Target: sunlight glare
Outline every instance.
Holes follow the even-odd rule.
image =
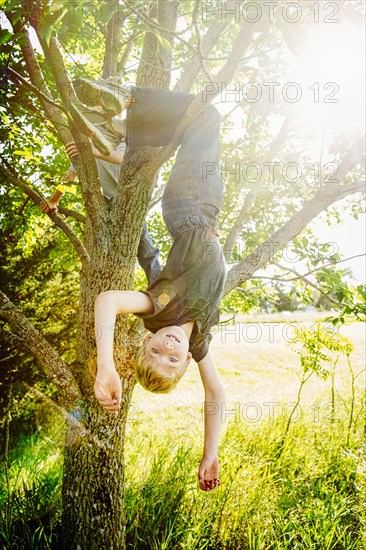
[[[307,43],[303,45],[294,62],[293,70],[296,80],[304,91],[304,96],[296,111],[301,110],[300,116],[307,128],[322,126],[324,131],[329,132],[340,130],[361,130],[364,124],[365,110],[364,104],[365,82],[365,57],[364,30],[361,24],[346,22],[344,24],[330,25],[323,25],[309,32]]]

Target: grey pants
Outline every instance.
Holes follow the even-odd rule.
[[[173,238],[188,227],[197,226],[216,227],[222,201],[223,188],[220,176],[220,117],[215,107],[208,105],[193,119],[182,136],[179,151],[162,198],[162,208],[164,220]],[[136,87],[134,91],[134,102],[127,110],[127,145],[136,147],[145,145],[157,147],[168,144],[177,125],[183,116],[194,95],[150,88]]]

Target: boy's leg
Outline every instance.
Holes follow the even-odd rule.
[[[220,175],[220,116],[215,107],[209,105],[190,123],[183,136],[180,147],[165,190],[162,199],[162,208],[164,220],[173,237],[186,223],[188,218],[190,223],[212,227],[216,226],[216,220],[221,208],[223,191],[223,187]]]
[[[160,274],[162,269],[159,259],[160,250],[154,246],[150,235],[145,221],[143,228],[138,249],[137,255],[138,261],[140,265],[144,270],[149,284],[155,280]]]
[[[126,112],[126,141],[128,145],[137,147],[144,146],[149,146],[158,147],[168,144],[177,125],[181,120],[195,95],[190,94],[145,87],[136,87],[134,93],[134,101],[128,108]]]
[[[217,216],[221,208],[223,189],[220,174],[220,117],[215,107],[208,105],[191,121],[182,138],[178,154],[162,199],[163,216],[167,227],[174,236],[176,229],[184,225],[187,218],[200,225],[215,226]],[[127,110],[127,144],[134,146],[159,146],[168,144],[177,125],[184,115],[194,95],[149,88],[136,88],[134,96],[135,100]]]

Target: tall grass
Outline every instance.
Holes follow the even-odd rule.
[[[62,456],[62,448],[55,437],[54,429],[46,436],[36,434],[30,437],[20,436],[16,445],[2,464],[0,491],[0,548],[12,549],[40,549],[47,550],[52,548],[53,541],[57,539],[55,533],[59,529],[61,506]],[[4,482],[8,477],[9,483]]]
[[[346,432],[342,426],[336,427],[313,426],[305,419],[293,427],[281,457],[275,460],[276,449],[286,427],[284,421],[263,423],[254,427],[242,422],[231,422],[222,443],[222,485],[212,493],[200,493],[196,480],[196,472],[199,461],[198,449],[189,449],[178,446],[171,440],[157,443],[152,455],[151,468],[142,470],[137,468],[138,454],[130,459],[126,499],[128,518],[127,538],[129,549],[218,549],[269,550],[280,549],[363,550],[366,520],[364,507],[365,449],[361,441],[355,439],[352,448],[346,448],[343,443]]]
[[[365,462],[366,450],[358,426],[349,445],[345,445],[348,435],[346,414],[344,419],[332,424],[314,423],[312,418],[304,418],[292,425],[281,456],[276,459],[276,450],[286,428],[286,419],[264,420],[254,425],[244,421],[234,420],[228,426],[221,445],[221,486],[211,493],[200,492],[196,478],[201,446],[179,445],[173,435],[148,439],[143,429],[135,428],[136,437],[127,450],[126,495],[128,548],[146,550],[182,549],[273,550],[285,549],[364,550],[366,521],[364,504],[365,492]],[[40,549],[63,548],[57,541],[59,529],[62,448],[56,448],[51,439],[35,436],[28,439],[21,438],[10,456],[9,473],[11,492],[11,511],[7,517],[8,496],[5,482],[1,487],[0,500],[2,509],[0,534],[3,547],[11,549]]]

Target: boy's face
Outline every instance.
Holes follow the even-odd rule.
[[[167,373],[172,373],[186,368],[189,363],[192,356],[188,350],[189,346],[189,342],[187,337],[183,330],[178,326],[160,328],[155,334],[150,334],[145,338],[146,346],[146,356],[154,360],[157,368],[162,370]]]

